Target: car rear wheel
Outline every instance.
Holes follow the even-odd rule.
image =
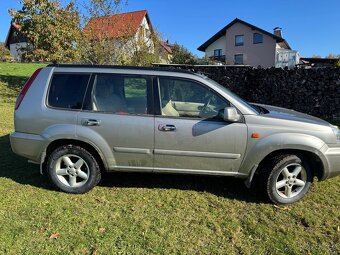
[[[74,193],[78,194],[85,193],[92,189],[100,181],[101,175],[99,166],[95,158],[86,150],[78,146],[68,145],[56,148],[50,155],[47,162],[47,170],[48,176],[51,181],[56,187],[65,192],[70,193]]]
[[[269,198],[273,202],[277,204],[288,204],[296,202],[302,198],[303,198],[309,189],[313,180],[313,177],[311,171],[307,162],[300,157],[295,155],[281,155],[272,159],[264,168],[262,179],[263,187]]]

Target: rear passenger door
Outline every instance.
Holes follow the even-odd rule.
[[[107,143],[113,155],[113,159],[109,160],[110,162],[109,168],[112,170],[117,169],[121,170],[140,169],[146,171],[152,171],[153,163],[154,131],[154,124],[152,93],[152,78],[147,76],[137,75],[99,74],[93,74],[84,101],[83,110],[78,117],[78,124],[79,130],[90,130],[95,133]]]

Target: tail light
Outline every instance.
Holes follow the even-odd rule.
[[[18,109],[25,96],[27,92],[38,75],[42,69],[43,68],[38,68],[33,74],[26,82],[20,93],[17,98],[15,108],[16,111]]]

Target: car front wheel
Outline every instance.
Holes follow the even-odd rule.
[[[264,175],[262,179],[265,190],[268,196],[271,201],[277,204],[288,204],[296,202],[302,198],[303,198],[309,189],[313,180],[313,177],[311,171],[307,162],[298,156],[294,155],[282,155],[272,159],[269,164],[265,167]]]

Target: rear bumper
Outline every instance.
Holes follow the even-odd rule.
[[[328,174],[327,178],[331,178],[340,175],[340,147],[335,147],[337,148],[328,148],[325,152],[324,154],[328,163]]]
[[[35,162],[40,163],[40,159],[41,155],[42,152],[45,147],[45,140],[39,135],[30,134],[17,132],[14,132],[10,134],[10,140],[12,151],[17,154],[21,156],[29,159]]]

